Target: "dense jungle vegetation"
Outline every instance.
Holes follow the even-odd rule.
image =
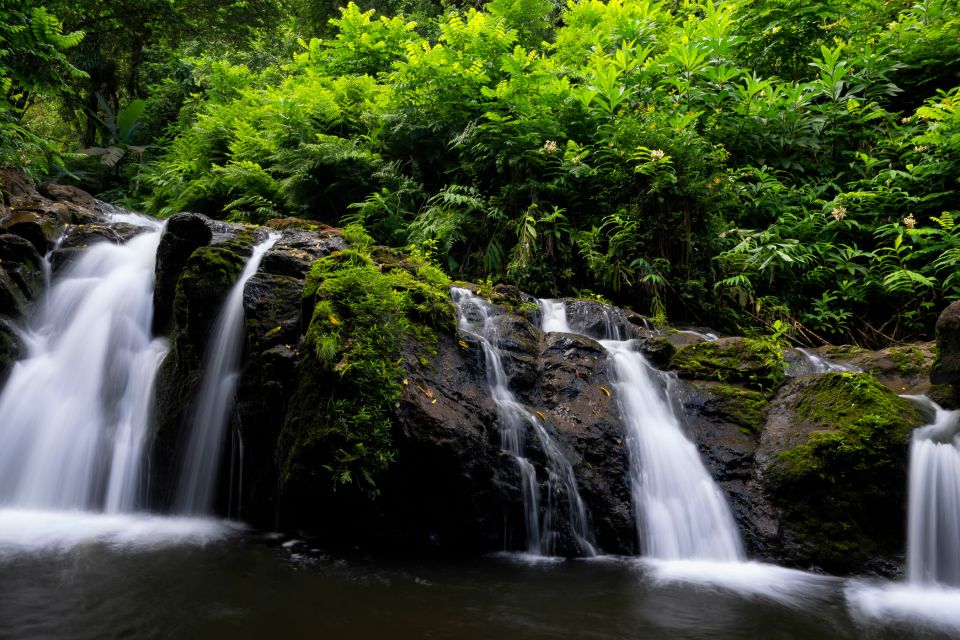
[[[78,184],[107,200],[162,216],[185,210],[256,224],[277,216],[297,216],[337,226],[360,224],[379,243],[430,252],[453,278],[512,283],[535,295],[601,296],[663,320],[712,326],[729,332],[786,332],[799,343],[852,342],[872,346],[931,336],[936,315],[947,301],[960,298],[960,15],[956,0],[731,0],[726,2],[629,0],[498,0],[473,6],[417,0],[386,0],[342,7],[327,0],[43,0],[0,0],[0,164],[24,169],[36,178]]]

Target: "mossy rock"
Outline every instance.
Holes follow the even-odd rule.
[[[759,434],[765,422],[767,400],[763,393],[742,387],[721,383],[702,383],[696,387],[703,392],[710,394],[711,413],[721,416],[726,420],[739,426],[745,434],[755,436]]]
[[[302,304],[310,319],[305,336],[306,358],[301,364],[301,384],[296,396],[301,404],[308,397],[313,410],[288,415],[285,438],[288,450],[282,453],[281,486],[285,488],[347,485],[371,495],[377,494],[376,479],[393,462],[393,412],[404,390],[401,346],[411,340],[419,341],[427,352],[436,341],[436,329],[453,332],[456,320],[449,294],[450,279],[425,256],[399,254],[395,251],[373,246],[370,238],[360,227],[346,227],[342,236],[352,246],[314,261],[303,287]]]
[[[799,545],[799,558],[834,571],[842,571],[864,566],[872,557],[902,552],[908,442],[911,431],[924,423],[924,417],[917,406],[895,394],[865,373],[829,373],[808,381],[786,404],[792,418],[792,433],[783,434],[781,446],[764,472],[765,488],[784,512],[788,530]]]
[[[937,352],[931,371],[931,383],[936,384],[945,384],[960,385],[960,301],[954,301],[940,313],[936,326],[936,338]]]
[[[674,355],[671,364],[680,377],[689,379],[712,380],[745,386],[752,389],[768,393],[773,391],[785,381],[785,366],[781,350],[769,341],[735,337],[689,344],[678,349]]]

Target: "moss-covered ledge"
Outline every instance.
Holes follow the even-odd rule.
[[[787,419],[763,475],[764,488],[784,514],[788,532],[798,546],[800,562],[814,564],[833,571],[844,571],[851,567],[865,565],[872,557],[902,554],[908,441],[911,431],[926,421],[916,405],[892,392],[869,375],[860,373],[829,373],[804,382],[800,388],[786,399]]]
[[[454,331],[455,315],[449,295],[450,280],[426,255],[415,251],[407,255],[372,245],[372,239],[359,227],[346,227],[341,235],[351,246],[314,262],[303,288],[303,305],[310,313],[297,397],[301,411],[295,410],[288,415],[284,433],[285,450],[278,453],[281,460],[281,487],[284,492],[306,492],[313,495],[326,493],[343,484],[368,494],[377,494],[376,479],[394,460],[393,433],[394,409],[404,391],[405,377],[400,350],[406,342],[417,341],[422,347],[420,366],[429,366],[428,351],[436,341],[435,329]]]
[[[785,382],[785,366],[781,350],[768,340],[732,337],[711,341],[697,342],[680,347],[673,356],[671,366],[681,378],[718,381],[730,384],[737,384],[769,394]]]

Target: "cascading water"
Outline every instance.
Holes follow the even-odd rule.
[[[562,494],[566,499],[566,509],[569,527],[583,555],[592,556],[597,554],[590,542],[585,508],[577,487],[572,465],[535,415],[516,400],[508,385],[508,380],[497,345],[498,336],[491,312],[493,306],[467,289],[453,288],[451,294],[457,310],[459,328],[477,339],[483,347],[488,381],[493,399],[497,407],[501,425],[501,447],[513,456],[520,470],[527,539],[528,553],[552,555],[560,517],[559,505],[555,504],[555,496]],[[539,491],[535,467],[524,455],[524,441],[527,428],[534,434],[546,457],[548,474],[547,487],[548,500],[541,527]]]
[[[267,239],[255,246],[251,255],[238,279],[228,294],[216,323],[204,358],[205,370],[189,431],[189,438],[175,504],[175,511],[190,514],[207,514],[213,512],[219,466],[230,411],[239,375],[238,369],[242,353],[244,322],[243,296],[245,284],[256,273],[265,254],[279,239],[279,234],[270,234]]]
[[[25,508],[130,511],[138,506],[153,380],[167,349],[165,340],[151,338],[152,302],[155,256],[163,226],[145,217],[127,217],[122,220],[151,228],[122,246],[105,242],[92,246],[50,286],[38,313],[22,333],[28,356],[15,365],[0,398],[0,505]]]
[[[655,559],[677,560],[741,561],[744,555],[737,530],[724,496],[705,468],[694,443],[687,438],[668,400],[670,378],[652,368],[627,337],[622,324],[606,310],[606,335],[599,343],[608,351],[616,379],[613,385],[623,416],[630,463],[632,496],[644,555]],[[581,333],[569,326],[563,301],[540,300],[543,330]]]
[[[918,621],[945,633],[944,637],[957,637],[960,632],[960,411],[945,410],[925,396],[904,396],[922,404],[933,413],[933,421],[928,425],[914,430],[911,441],[909,462],[906,582],[885,584],[854,582],[845,589],[847,601],[855,617],[868,622],[888,625],[892,622],[914,624]]]
[[[802,348],[796,350],[804,356],[808,364],[809,372],[814,374],[818,374],[832,372],[862,372],[862,369],[854,365],[850,365],[834,362],[823,357],[810,349]]]
[[[916,585],[942,585],[960,588],[960,411],[948,411],[922,396],[915,399],[929,406],[935,413],[934,421],[930,425],[915,430],[912,435],[909,474],[907,574],[909,582]]]

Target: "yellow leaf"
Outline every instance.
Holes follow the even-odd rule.
[[[328,319],[332,324],[337,325],[341,324],[341,321],[338,319],[332,314],[328,314]]]
[[[403,385],[405,385],[405,386],[409,384],[409,382],[407,378],[404,378],[403,381]]]
[[[437,399],[432,399],[431,404],[435,404],[437,403]]]
[[[611,396],[611,392],[604,386],[600,386],[600,389],[609,397]]]
[[[545,417],[543,413],[539,411],[535,411],[536,415],[542,420],[545,420]]]
[[[467,349],[470,347],[469,346],[465,341],[461,340],[458,341],[459,346],[465,349]]]

